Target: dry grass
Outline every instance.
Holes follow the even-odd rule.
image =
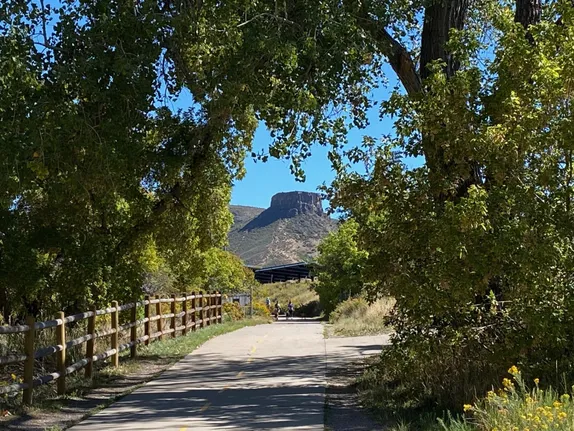
[[[254,297],[255,301],[260,302],[264,304],[267,297],[269,297],[273,303],[277,300],[284,308],[290,299],[292,301],[296,308],[318,299],[317,293],[312,289],[310,281],[303,281],[301,282],[288,282],[264,284],[260,284],[254,288]]]
[[[389,332],[390,328],[385,325],[385,317],[388,316],[395,303],[394,298],[382,298],[369,305],[363,298],[353,298],[339,304],[330,316],[330,322],[329,333],[336,336],[352,336],[371,335]]]

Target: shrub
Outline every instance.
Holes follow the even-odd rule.
[[[308,302],[299,306],[296,305],[295,311],[295,315],[299,317],[316,317],[321,315],[323,309],[319,300],[314,300],[309,302]]]
[[[356,298],[352,298],[342,302],[336,306],[335,310],[330,314],[330,322],[334,323],[344,318],[352,318],[350,319],[358,318],[366,313],[369,307],[367,301],[362,298],[358,297]]]
[[[375,334],[387,332],[389,329],[386,323],[387,318],[393,307],[395,302],[393,298],[383,298],[379,299],[373,303],[369,304],[361,297],[347,300],[339,304],[331,314],[330,321],[333,325],[333,331],[336,335],[353,336]]]
[[[229,318],[234,321],[241,320],[245,317],[245,315],[239,304],[235,302],[229,302],[224,304],[223,305],[223,311],[225,315]]]
[[[254,300],[253,305],[253,314],[256,316],[270,317],[271,315],[270,311],[265,304]]]
[[[464,410],[468,416],[464,422],[456,421],[443,428],[449,431],[456,431],[469,424],[474,425],[479,430],[495,430],[499,431],[532,430],[570,431],[574,429],[574,405],[569,394],[560,395],[551,388],[544,390],[539,387],[539,380],[534,378],[534,389],[528,389],[518,368],[514,366],[508,370],[513,379],[503,378],[502,387],[496,391],[491,390],[484,399],[472,405],[470,404],[464,405]]]

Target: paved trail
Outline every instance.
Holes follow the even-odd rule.
[[[290,321],[246,328],[212,339],[163,374],[113,405],[72,428],[72,431],[150,430],[177,431],[233,429],[254,430],[323,430],[326,377],[327,368],[336,367],[339,362],[348,360],[349,355],[356,357],[378,348],[369,336],[364,343],[329,342],[323,339],[323,326],[315,321]],[[385,340],[378,338],[379,345]]]

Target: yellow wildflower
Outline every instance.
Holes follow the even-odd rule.
[[[520,372],[518,368],[514,365],[508,369],[508,373],[514,376],[518,375]]]
[[[537,387],[540,381],[539,378],[535,378],[534,381],[534,382]]]
[[[464,412],[466,412],[470,410],[472,410],[473,406],[469,404],[464,404],[463,408]]]
[[[514,388],[514,384],[507,378],[504,378],[502,381],[503,386],[508,390]]]

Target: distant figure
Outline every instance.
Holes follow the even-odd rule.
[[[266,305],[268,309],[269,309],[271,305],[271,301],[269,297],[267,297],[266,300]]]
[[[279,304],[278,301],[277,301],[274,306],[274,311],[275,319],[278,320],[280,312],[281,309]]]
[[[288,306],[288,310],[287,315],[292,318],[294,314],[294,306],[291,300],[289,300]]]

